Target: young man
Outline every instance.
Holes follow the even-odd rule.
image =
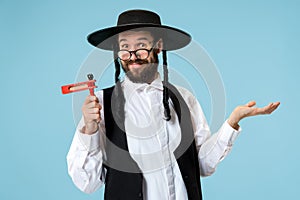
[[[212,137],[200,105],[194,96],[184,88],[174,86],[168,82],[168,77],[166,51],[178,49],[187,45],[191,40],[190,35],[178,29],[161,24],[159,16],[153,12],[142,10],[130,10],[122,13],[119,17],[117,26],[100,30],[89,35],[88,40],[91,44],[99,48],[113,51],[116,69],[115,80],[117,85],[97,92],[95,96],[88,96],[82,107],[83,117],[77,128],[67,159],[69,173],[77,187],[90,194],[105,184],[105,199],[148,199],[152,200],[161,199],[202,199],[200,179],[200,175],[205,176],[211,175],[215,170],[217,165],[229,152],[235,139],[240,131],[239,122],[242,118],[262,114],[270,114],[279,106],[279,102],[270,104],[262,108],[254,108],[255,102],[252,101],[245,105],[237,107],[217,132]],[[158,72],[158,53],[163,53],[164,81]],[[119,81],[120,65],[126,73],[124,80]]]

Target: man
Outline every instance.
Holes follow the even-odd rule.
[[[245,105],[236,107],[217,133],[211,136],[210,131],[200,105],[193,95],[184,88],[174,86],[168,82],[167,51],[181,48],[187,45],[191,39],[190,35],[181,30],[161,24],[159,16],[153,12],[142,10],[129,10],[119,15],[117,26],[97,31],[88,36],[88,41],[93,45],[99,48],[113,51],[116,70],[115,78],[116,86],[98,92],[93,96],[88,96],[82,106],[83,117],[78,126],[67,157],[69,173],[75,185],[83,191],[89,193],[93,192],[105,184],[105,199],[148,199],[152,200],[163,199],[202,199],[200,179],[200,175],[205,176],[211,175],[215,170],[217,165],[229,152],[235,139],[240,132],[239,121],[245,117],[271,113],[279,106],[279,102],[270,104],[262,108],[254,108],[256,102],[252,101]],[[158,72],[158,56],[162,52],[164,73],[164,80],[162,81]],[[119,81],[120,67],[126,72],[124,80]]]

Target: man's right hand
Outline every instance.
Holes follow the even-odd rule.
[[[98,129],[98,124],[101,120],[100,113],[100,109],[101,111],[102,107],[99,103],[98,97],[89,95],[86,99],[82,107],[82,111],[84,119],[85,126],[82,128],[82,132],[90,135],[95,133]]]

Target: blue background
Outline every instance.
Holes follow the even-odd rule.
[[[86,200],[101,199],[102,189],[92,194],[84,194],[75,187],[67,173],[66,156],[75,128],[72,112],[72,95],[62,96],[59,86],[74,82],[79,68],[93,48],[86,42],[86,36],[94,30],[115,25],[117,14],[131,8],[144,8],[156,11],[161,17],[164,24],[178,27],[190,33],[195,41],[203,46],[216,64],[221,75],[226,89],[226,117],[238,105],[253,99],[257,101],[258,106],[263,106],[272,101],[280,101],[281,105],[277,111],[270,116],[252,117],[241,122],[243,131],[237,140],[231,153],[219,166],[215,174],[210,177],[202,179],[203,191],[205,199],[229,199],[233,200],[244,199],[296,199],[299,193],[300,177],[299,172],[300,166],[298,149],[300,137],[297,130],[300,96],[299,92],[300,52],[299,1],[258,1],[219,0],[205,1],[135,1],[98,1],[94,0],[80,1],[63,0],[33,1],[0,0],[0,34],[1,100],[0,178],[0,199],[9,200],[28,199],[32,200],[41,199],[47,200],[58,199]],[[209,120],[210,114],[209,97],[203,95],[200,101]]]

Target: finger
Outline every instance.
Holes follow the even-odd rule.
[[[268,112],[270,114],[275,110],[277,109],[280,104],[280,102],[275,102],[277,103],[272,103],[272,104],[269,109]]]
[[[102,109],[102,105],[98,103],[97,102],[96,107],[99,108],[100,111]]]
[[[268,106],[273,107],[278,107],[280,104],[280,102],[274,102],[276,103],[271,102]]]
[[[90,99],[88,95],[85,99],[84,104],[85,105],[89,103],[90,103]]]
[[[251,108],[249,108],[248,116],[253,116],[257,115],[270,114],[280,105],[280,102],[275,102],[277,103],[271,103],[264,107],[260,108],[255,108],[257,107]]]
[[[97,97],[92,95],[89,95],[89,97],[90,101],[94,101],[99,102]]]
[[[250,116],[260,115],[263,114],[267,114],[268,113],[270,109],[269,105],[261,108],[251,108]]]
[[[270,102],[272,103],[270,103],[262,109],[265,111],[261,114],[269,114],[273,111],[274,103]]]
[[[101,117],[100,118],[100,114],[88,114],[86,118],[89,120],[87,121],[100,121]]]
[[[279,103],[277,102],[275,103],[271,103],[263,108],[263,112],[260,114],[271,114],[279,105]]]
[[[90,114],[99,114],[100,113],[100,109],[98,108],[91,108],[87,110],[87,113]]]
[[[86,105],[86,108],[90,109],[91,108],[100,108],[101,106],[98,102],[94,101],[91,102]]]
[[[272,108],[277,108],[279,106],[280,102],[274,102],[276,103],[271,102],[267,107],[271,109]]]
[[[99,123],[101,119],[101,115],[98,113],[99,114],[95,114],[95,115],[94,118],[95,116],[95,120],[98,124]]]
[[[251,101],[247,103],[246,106],[251,107],[257,104],[256,103],[255,101]]]
[[[101,120],[101,115],[97,120],[96,118],[96,122],[99,123]]]
[[[97,97],[96,96],[92,96],[90,95],[88,96],[87,96],[84,102],[84,104],[89,104],[89,103],[94,101],[98,101]]]
[[[273,103],[269,103],[265,108],[267,109],[265,110],[271,109],[273,107]]]
[[[274,110],[278,108],[280,104],[280,102],[276,102],[274,103],[273,103],[271,107],[272,109],[273,110]]]
[[[270,114],[277,108],[273,107],[271,108],[267,111],[267,114]]]

